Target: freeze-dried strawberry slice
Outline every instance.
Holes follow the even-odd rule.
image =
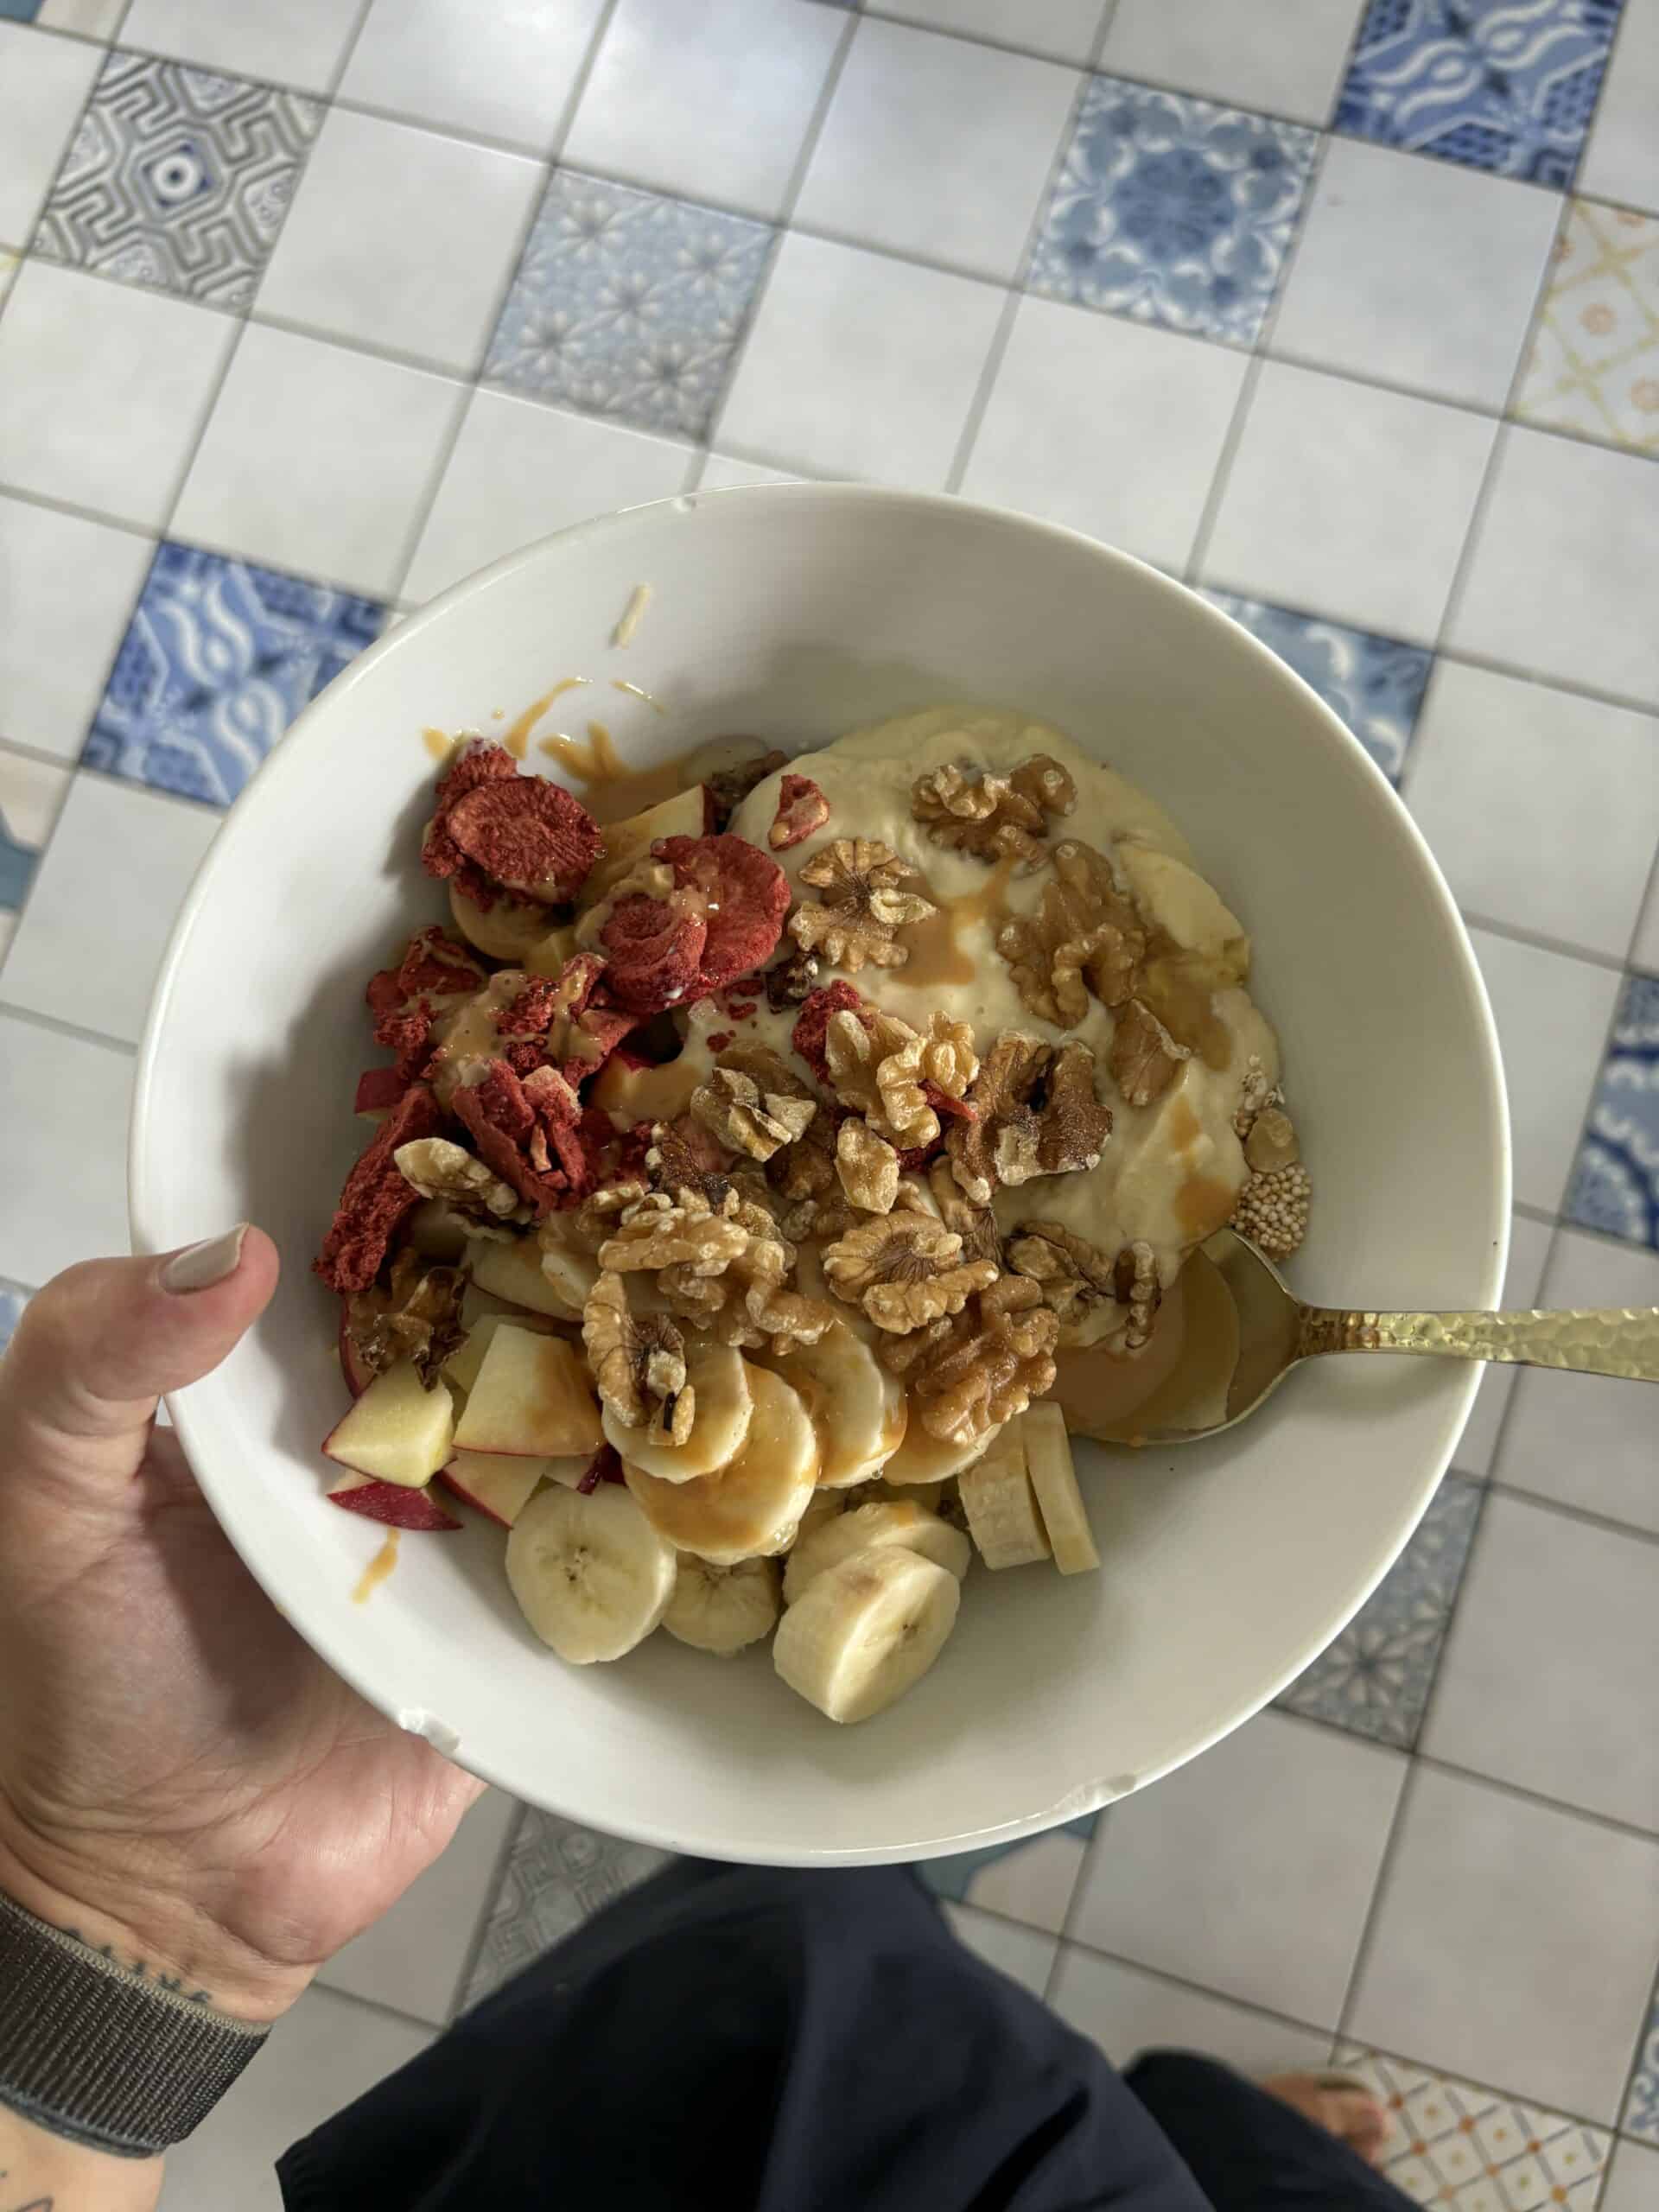
[[[349,1174],[333,1221],[315,1265],[316,1272],[339,1293],[365,1290],[375,1281],[392,1234],[420,1200],[418,1192],[399,1173],[392,1155],[403,1144],[438,1133],[445,1117],[431,1090],[417,1083],[406,1090]]]
[[[931,1078],[924,1077],[921,1085],[924,1099],[940,1118],[977,1122],[978,1109],[968,1100],[953,1096]]]
[[[375,1040],[398,1053],[396,1069],[401,1088],[424,1072],[432,1023],[437,1015],[460,1004],[486,982],[486,972],[467,947],[435,925],[415,934],[397,968],[382,970],[371,978],[365,995],[373,1015]]]
[[[607,986],[619,1004],[640,1017],[653,1014],[669,1007],[689,1003],[703,995],[697,983],[709,934],[708,920],[690,906],[633,892],[617,900],[600,935],[608,961]]]
[[[825,1048],[828,1024],[836,1013],[844,1011],[862,1014],[864,1002],[859,992],[848,982],[840,980],[812,990],[804,1001],[791,1036],[794,1048],[808,1064],[821,1082],[828,1083],[830,1079]]]
[[[606,1002],[601,987],[606,963],[595,954],[582,953],[567,961],[557,977],[534,977],[496,1014],[496,1025],[503,1038],[502,1055],[522,1074],[543,1063],[556,1066],[571,1085],[578,1085],[604,1065],[623,1039],[637,1027],[638,1016]]]
[[[699,894],[704,905],[708,934],[700,964],[696,995],[703,997],[760,967],[777,947],[790,901],[789,881],[778,864],[745,839],[726,834],[699,838],[673,837],[654,842],[651,856],[671,864],[678,887]]]
[[[582,1111],[575,1092],[556,1071],[543,1065],[522,1079],[506,1061],[497,1058],[487,1062],[478,1083],[457,1089],[453,1102],[454,1111],[473,1136],[479,1156],[534,1208],[537,1219],[560,1205],[573,1204],[592,1186],[592,1171],[578,1127]]]
[[[398,1103],[409,1085],[396,1067],[382,1066],[365,1070],[359,1076],[353,1109],[359,1115],[377,1115],[391,1110]]]
[[[440,880],[454,879],[459,889],[479,907],[488,912],[502,894],[494,882],[455,842],[448,830],[448,818],[455,805],[471,791],[488,785],[517,779],[518,771],[512,755],[499,746],[482,738],[474,740],[454,758],[437,783],[435,810],[423,838],[421,857],[427,872]]]
[[[601,833],[594,819],[569,791],[534,775],[480,782],[449,805],[443,824],[448,841],[499,889],[544,905],[573,900],[601,849]]]
[[[827,796],[815,781],[800,774],[785,774],[780,782],[777,811],[767,834],[767,844],[774,850],[790,849],[827,823],[831,811]]]

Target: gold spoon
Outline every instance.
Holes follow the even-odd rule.
[[[1196,1268],[1213,1280],[1186,1283],[1189,1327],[1213,1339],[1218,1321],[1230,1338],[1230,1318],[1236,1325],[1236,1356],[1228,1344],[1211,1362],[1207,1346],[1196,1351],[1119,1424],[1090,1422],[1086,1432],[1103,1440],[1160,1446],[1218,1433],[1256,1411],[1294,1365],[1310,1357],[1339,1352],[1382,1352],[1510,1363],[1659,1382],[1659,1308],[1505,1312],[1386,1313],[1317,1307],[1299,1301],[1259,1250],[1230,1230],[1222,1230],[1190,1257],[1183,1281]],[[1210,1381],[1184,1391],[1182,1372],[1194,1364],[1211,1369]]]

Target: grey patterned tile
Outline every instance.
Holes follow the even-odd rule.
[[[34,250],[47,257],[225,306],[245,306],[269,258],[322,111],[321,105],[291,92],[117,51],[108,56],[42,213]]]
[[[1659,2145],[1659,1993],[1656,1995],[1644,2030],[1622,2120],[1622,2127],[1627,2134]]]
[[[1306,128],[1108,77],[1096,77],[1085,93],[1073,138],[1040,227],[1028,283],[1033,293],[1244,345],[1253,343],[1272,301],[1309,179],[1319,134]]]
[[[550,183],[489,348],[483,377],[536,397],[671,435],[704,439],[723,395],[774,238],[772,226],[665,196],[561,169]]]
[[[1567,1217],[1577,1224],[1659,1249],[1659,978],[1634,975],[1626,979],[1567,1205]]]
[[[1287,662],[1345,723],[1392,783],[1398,785],[1421,709],[1433,656],[1427,648],[1212,588],[1203,594]]]
[[[1447,1476],[1401,1558],[1362,1610],[1313,1665],[1275,1701],[1282,1708],[1403,1749],[1414,1745],[1478,1516],[1480,1486],[1457,1476]]]
[[[668,1854],[583,1828],[554,1815],[526,1808],[518,1827],[498,1891],[491,1905],[481,1945],[461,2000],[461,2011],[479,2002],[599,1911],[669,1863]]]

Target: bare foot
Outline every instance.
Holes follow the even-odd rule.
[[[1337,2075],[1292,2072],[1266,2078],[1258,2086],[1301,2113],[1311,2122],[1342,2140],[1368,2164],[1377,2165],[1392,2126],[1382,2102],[1359,2083]]]

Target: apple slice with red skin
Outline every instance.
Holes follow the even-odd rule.
[[[550,1319],[524,1311],[509,1313],[485,1314],[475,1322],[461,1344],[444,1361],[442,1370],[445,1380],[453,1387],[469,1393],[473,1389],[496,1330],[505,1323],[543,1336],[554,1333],[557,1325]]]
[[[565,1338],[538,1334],[505,1320],[495,1329],[454,1435],[457,1449],[540,1459],[594,1454],[604,1440],[593,1385],[582,1355]]]
[[[463,1526],[425,1491],[349,1471],[331,1486],[327,1494],[331,1503],[374,1521],[396,1528],[429,1532],[455,1532]]]
[[[411,1489],[422,1488],[451,1457],[454,1446],[454,1409],[450,1394],[441,1380],[426,1389],[413,1362],[404,1359],[374,1377],[322,1444],[325,1454],[362,1474]]]
[[[566,1487],[575,1488],[588,1464],[580,1459],[540,1459],[461,1451],[435,1478],[465,1502],[505,1528],[511,1528],[537,1487],[545,1478],[557,1481]]]

